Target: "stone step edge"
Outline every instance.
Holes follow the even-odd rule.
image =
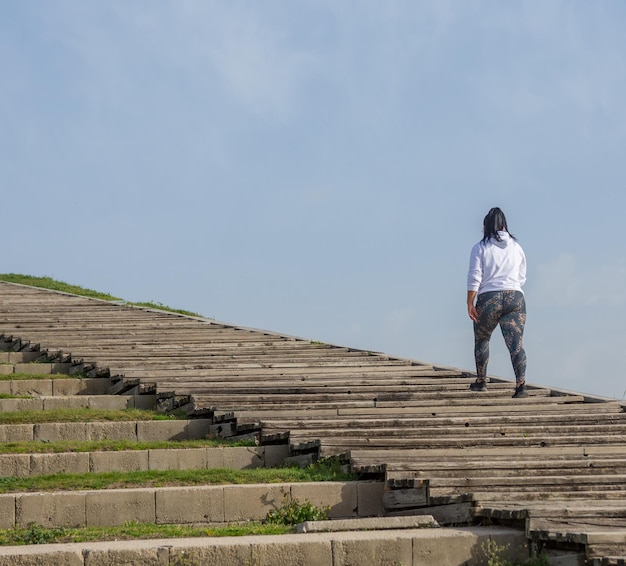
[[[509,546],[507,558],[520,564],[529,558],[526,538],[523,532],[505,527],[467,527],[461,528],[360,531],[231,537],[141,540],[0,547],[0,566],[13,566],[17,564],[36,564],[40,566],[89,566],[109,564],[157,564],[164,566],[206,564],[218,564],[222,566],[239,566],[243,564],[305,564],[313,566],[342,566],[346,564],[358,564],[362,566],[380,566],[382,556],[388,564],[403,564],[409,566],[420,566],[427,563],[445,566],[474,563],[477,556],[483,555],[485,546],[492,541],[499,547]]]
[[[73,373],[78,373],[82,370],[82,366],[74,365],[67,362],[25,362],[15,363],[5,362],[0,364],[0,374],[5,375],[10,375],[16,373],[23,374],[46,375],[50,374],[65,375],[69,375]]]
[[[41,411],[46,411],[62,409],[72,409],[89,408],[99,410],[114,410],[131,409],[152,410],[156,409],[156,395],[130,395],[126,396],[110,395],[79,395],[51,396],[35,394],[35,397],[27,398],[14,398],[0,399],[0,412]]]
[[[88,362],[82,359],[74,359],[70,353],[59,350],[42,349],[40,344],[14,337],[0,334],[0,366],[7,364],[24,365],[23,369],[13,368],[14,372],[50,373],[79,374],[85,374],[89,377],[110,377],[109,368],[100,368],[93,362]],[[48,371],[41,371],[34,367],[30,368],[27,366],[51,366]],[[3,373],[1,366],[0,373]]]
[[[86,395],[100,395],[107,394],[112,382],[111,378],[57,377],[59,378],[41,379],[4,379],[0,380],[0,394],[13,395],[33,394],[49,396]]]
[[[23,528],[33,524],[48,528],[121,526],[129,522],[148,524],[217,524],[265,519],[267,513],[293,501],[308,501],[321,508],[328,508],[328,518],[353,518],[385,515],[382,505],[383,482],[356,481],[352,482],[312,482],[272,484],[253,484],[159,487],[53,492],[12,493],[0,495],[0,529]]]
[[[15,454],[0,454],[0,477],[18,477],[23,478],[62,473],[84,474],[89,473],[126,472],[160,470],[195,469],[209,469],[222,468],[242,470],[242,469],[282,467],[291,454],[288,444],[278,445],[239,447],[226,446],[191,448],[172,448],[137,450]]]
[[[108,439],[113,440],[149,441],[168,440],[188,440],[209,438],[213,426],[213,419],[180,419],[165,420],[125,421],[64,422],[12,424],[0,424],[0,442],[40,441],[45,442],[51,442],[67,440],[83,441]]]
[[[415,515],[417,516],[385,517],[374,517],[354,519],[346,519],[306,521],[296,526],[296,532],[298,533],[362,531],[360,530],[391,530],[425,528],[440,528],[439,524],[432,515]]]

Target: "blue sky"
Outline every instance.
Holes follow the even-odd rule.
[[[528,259],[526,344],[529,382],[621,398],[626,390],[625,144],[626,140],[626,4],[621,1],[340,1],[58,0],[0,1],[0,178],[4,243],[0,272],[45,275],[133,300],[151,300],[230,323],[474,370],[472,327],[465,308],[465,284],[470,248],[481,236],[482,218],[491,206],[501,206]],[[493,336],[490,374],[513,377],[500,332]]]

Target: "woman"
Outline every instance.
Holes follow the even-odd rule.
[[[523,334],[526,317],[526,308],[524,295],[521,288],[526,280],[526,261],[524,252],[514,236],[509,233],[505,216],[501,209],[496,207],[491,209],[483,221],[483,239],[472,248],[467,283],[467,303],[468,313],[474,324],[474,334],[475,342],[474,351],[477,375],[476,381],[469,386],[472,391],[485,391],[490,338],[495,327],[499,324],[507,347],[510,353],[516,380],[516,386],[513,398],[527,397],[528,393],[525,386],[526,356],[523,346]]]

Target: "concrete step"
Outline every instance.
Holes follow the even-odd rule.
[[[137,488],[0,494],[0,528],[26,527],[33,523],[48,528],[103,526],[119,526],[129,522],[165,524],[209,524],[261,520],[271,511],[293,500],[308,501],[321,508],[329,508],[328,518],[350,518],[376,516],[384,513],[381,503],[383,486],[382,482],[304,482],[297,483]]]
[[[22,411],[90,408],[104,410],[115,410],[130,409],[153,410],[156,405],[156,395],[125,396],[111,395],[81,395],[67,396],[38,396],[31,398],[9,399],[0,399],[0,412],[15,412]]]
[[[72,422],[25,424],[8,424],[0,425],[0,442],[19,442],[30,441],[53,442],[67,440],[81,441],[98,440],[125,440],[136,441],[187,440],[207,438],[210,433],[210,428],[213,424],[213,419],[165,420],[102,422]]]
[[[609,490],[622,487],[626,481],[626,474],[608,473],[601,475],[582,474],[540,475],[530,475],[523,472],[517,477],[492,475],[487,471],[482,477],[465,478],[459,477],[439,477],[435,476],[428,479],[429,487],[433,489],[449,489],[462,492],[484,491],[488,487],[494,490],[508,490],[512,488],[517,491],[526,487],[538,491],[570,490],[590,490],[594,489]],[[529,479],[532,479],[532,485],[530,485]]]
[[[590,488],[570,489],[564,488],[559,490],[555,489],[543,490],[530,486],[521,486],[517,489],[490,490],[452,490],[445,488],[434,488],[429,491],[428,501],[432,505],[440,505],[456,503],[463,501],[471,501],[478,503],[483,500],[493,500],[495,493],[503,503],[516,502],[529,502],[560,501],[566,498],[573,501],[580,500],[624,500],[623,486],[611,486],[595,489]]]
[[[605,459],[593,458],[570,460],[556,460],[544,459],[532,461],[528,460],[496,460],[468,461],[464,460],[454,463],[449,462],[437,463],[433,462],[407,463],[403,465],[386,466],[386,479],[391,480],[399,480],[409,478],[432,479],[432,478],[475,477],[488,468],[490,476],[514,477],[572,474],[579,475],[589,475],[613,473],[617,474],[626,473],[626,458]],[[361,468],[353,460],[352,465],[356,472]]]
[[[360,436],[358,431],[336,431],[344,436],[334,436],[332,430],[322,437],[319,431],[290,431],[290,439],[293,444],[315,439],[319,439],[324,447],[339,446],[351,449],[366,447],[392,448],[400,446],[407,449],[416,448],[429,448],[482,447],[499,446],[503,447],[516,446],[520,447],[531,446],[543,447],[548,446],[605,445],[620,444],[624,442],[623,427],[616,427],[616,431],[608,431],[604,434],[598,430],[586,432],[573,432],[563,435],[556,431],[544,431],[540,430],[533,432],[530,428],[526,431],[504,432],[495,430],[474,431],[474,435],[452,432],[447,438],[439,432],[435,435],[429,436],[421,431],[408,431],[399,439],[397,431],[373,430],[366,436]]]
[[[218,406],[223,403],[240,402],[242,406],[258,404],[262,407],[268,405],[278,405],[285,402],[313,403],[317,401],[350,400],[372,400],[382,407],[395,405],[414,406],[434,406],[453,403],[455,405],[487,405],[511,403],[511,395],[509,389],[493,392],[477,401],[469,399],[465,387],[457,389],[453,386],[447,388],[441,385],[430,390],[423,390],[414,386],[407,393],[407,386],[371,384],[346,384],[339,386],[293,383],[289,384],[273,383],[237,386],[233,384],[223,385],[216,384],[210,395],[205,394],[207,384],[203,384],[203,391],[198,395],[194,393],[194,388],[190,386],[176,388],[179,394],[195,394],[199,402],[207,402]],[[519,401],[526,402],[567,404],[583,402],[583,396],[566,396],[550,397],[550,390],[543,390]]]
[[[72,363],[49,362],[25,362],[23,363],[4,363],[0,364],[0,375],[23,374],[41,375],[52,374],[62,374],[69,375],[71,371]]]
[[[541,469],[552,466],[564,469],[580,467],[594,470],[594,461],[609,461],[598,468],[601,472],[613,462],[619,467],[626,458],[626,442],[607,445],[583,446],[537,446],[477,447],[473,446],[446,448],[386,449],[351,449],[350,454],[351,468],[357,472],[364,473],[370,468],[378,466],[380,462],[385,462],[384,469],[390,478],[422,477],[422,470],[424,475],[459,471],[467,474],[471,477],[485,469]]]
[[[474,514],[478,517],[483,517],[491,519],[520,520],[526,520],[526,530],[539,530],[544,527],[546,521],[555,521],[559,523],[572,519],[582,521],[592,517],[594,524],[600,524],[605,520],[622,519],[626,518],[626,498],[617,498],[610,500],[598,501],[594,496],[587,499],[570,500],[566,498],[549,501],[521,502],[503,502],[493,498],[489,500],[480,500],[474,507]]]
[[[0,566],[32,565],[43,566],[101,566],[115,564],[174,566],[201,564],[225,566],[240,566],[244,564],[255,564],[259,566],[302,566],[340,566],[351,564],[362,566],[378,566],[385,564],[455,566],[475,563],[477,557],[485,557],[484,550],[490,541],[502,548],[509,546],[505,559],[521,563],[529,558],[524,532],[514,529],[498,527],[471,527],[467,528],[385,530],[295,534],[275,536],[259,536],[102,542],[4,547],[0,547]],[[575,566],[573,562],[560,562],[564,566]]]
[[[107,394],[112,382],[110,378],[70,378],[57,377],[48,379],[4,379],[0,380],[0,394],[12,395],[69,396],[76,395],[100,395]]]
[[[83,474],[90,473],[125,472],[157,470],[205,469],[228,468],[237,470],[264,467],[281,467],[290,453],[288,445],[237,447],[224,446],[216,447],[155,449],[137,450],[76,451],[55,453],[0,453],[0,477],[30,477],[63,473]]]
[[[14,366],[16,364],[21,364],[33,362],[42,358],[42,352],[20,352],[0,351],[0,367],[6,365]],[[1,368],[0,373],[4,373],[5,368]]]
[[[525,399],[513,400],[522,402],[513,402],[509,399],[505,404],[489,405],[464,404],[460,405],[449,404],[417,406],[406,406],[399,402],[395,406],[354,408],[301,408],[265,409],[261,408],[235,411],[237,418],[243,421],[250,419],[265,422],[283,419],[299,419],[370,418],[396,418],[401,419],[421,416],[425,418],[436,417],[447,417],[490,416],[500,415],[504,418],[525,414],[530,415],[539,415],[548,413],[561,414],[565,412],[571,417],[581,414],[621,413],[621,406],[620,402],[606,403],[591,406],[587,403],[578,403],[568,404],[565,408],[557,402],[549,402],[532,404]]]

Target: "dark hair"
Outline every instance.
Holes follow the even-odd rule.
[[[505,215],[500,208],[495,207],[490,209],[490,210],[483,220],[483,230],[484,236],[482,240],[483,243],[487,243],[491,237],[498,241],[502,241],[498,231],[506,231],[513,239],[517,239],[509,232]]]

